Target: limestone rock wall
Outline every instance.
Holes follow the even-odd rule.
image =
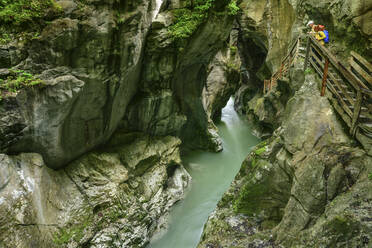
[[[327,98],[319,98],[318,79],[313,75],[307,75],[304,83],[288,102],[284,114],[284,120],[281,126],[276,129],[272,137],[259,144],[243,163],[242,168],[229,189],[220,201],[216,210],[211,215],[205,227],[199,247],[362,247],[371,246],[371,223],[368,216],[372,197],[371,193],[372,183],[368,176],[372,169],[372,158],[352,141],[344,130]]]
[[[232,27],[234,17],[226,13],[227,0],[214,5],[213,13],[183,43],[183,47],[177,45],[169,30],[169,26],[175,22],[174,12],[179,8],[187,5],[186,1],[90,1],[84,2],[69,0],[59,2],[64,12],[63,16],[55,20],[46,26],[38,39],[26,42],[21,40],[14,41],[1,49],[2,62],[0,77],[6,78],[8,67],[29,71],[44,81],[43,87],[34,87],[23,90],[15,96],[12,107],[13,123],[5,123],[7,112],[1,112],[0,134],[2,138],[0,151],[8,153],[35,152],[42,154],[47,165],[52,168],[60,168],[77,157],[106,142],[119,125],[133,131],[142,131],[154,135],[175,135],[181,137],[187,147],[217,150],[221,149],[217,134],[209,132],[208,118],[202,103],[202,90],[207,80],[209,64],[228,38]],[[199,139],[189,139],[195,131]]]
[[[17,96],[18,110],[23,118],[21,125],[26,126],[15,142],[11,140],[1,147],[1,151],[14,152],[37,152],[42,154],[49,167],[58,168],[87,151],[108,140],[122,118],[129,102],[137,90],[141,67],[146,36],[151,23],[152,7],[149,1],[88,1],[84,4],[79,1],[61,1],[61,5],[65,13],[62,18],[56,19],[43,30],[39,38],[25,44],[22,40],[15,41],[7,46],[7,50],[10,55],[11,66],[31,72],[45,81],[46,87],[35,87],[23,91]]]
[[[21,154],[17,156],[9,156],[2,154],[0,158],[0,247],[123,247],[143,247],[155,231],[165,223],[166,215],[172,205],[183,197],[184,192],[191,178],[181,164],[179,149],[180,140],[172,136],[160,137],[151,137],[138,133],[123,134],[119,132],[105,150],[89,153],[78,159],[62,170],[56,171],[48,168],[39,154]]]
[[[363,148],[344,131],[342,123],[326,97],[321,98],[319,90],[320,80],[315,74],[303,71],[303,60],[298,59],[290,71],[287,78],[279,81],[276,89],[267,94],[262,95],[263,79],[268,79],[279,67],[288,46],[294,38],[306,32],[305,25],[309,19],[325,25],[330,32],[332,42],[327,46],[339,59],[346,61],[351,49],[370,59],[370,35],[365,25],[371,9],[369,1],[244,1],[240,4],[244,10],[239,20],[240,29],[238,46],[242,61],[241,85],[236,94],[235,105],[238,111],[246,115],[253,121],[260,124],[256,134],[269,138],[262,142],[245,160],[239,173],[209,218],[198,247],[371,247],[371,222],[368,216],[371,205],[371,196],[372,182],[369,178],[372,170],[372,158]]]
[[[178,5],[174,3],[163,9],[154,21],[152,28],[147,40],[143,72],[141,79],[141,88],[131,105],[126,116],[126,124],[130,130],[141,130],[155,134],[170,133],[180,136],[186,148],[198,148],[216,151],[221,149],[221,143],[214,129],[211,129],[208,120],[208,115],[203,106],[203,99],[202,92],[208,76],[208,67],[218,51],[222,48],[224,43],[229,37],[234,18],[224,13],[224,5],[216,14],[210,15],[206,21],[190,37],[183,41],[183,45],[179,46],[170,34],[169,27],[172,23],[174,13]],[[140,119],[139,116],[147,116]]]
[[[272,1],[255,1],[245,0],[240,3],[243,12],[238,20],[240,31],[238,47],[241,55],[243,66],[242,72],[243,77],[242,84],[236,95],[236,107],[241,113],[245,112],[249,102],[263,86],[263,79],[269,79],[280,67],[281,61],[287,53],[287,48],[296,37],[307,32],[306,24],[309,20],[313,20],[318,24],[324,24],[329,31],[330,37],[330,42],[327,46],[340,60],[347,64],[347,60],[351,51],[355,51],[363,55],[367,60],[371,59],[371,43],[372,36],[368,27],[370,27],[371,2],[363,0],[357,1],[298,1],[294,0]]]

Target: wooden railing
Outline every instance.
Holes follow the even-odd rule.
[[[362,129],[367,136],[372,138],[372,79],[371,75],[372,69],[372,65],[356,53],[351,53],[350,65],[350,69],[347,68],[332,55],[329,50],[320,44],[313,36],[309,36],[307,43],[304,70],[307,70],[308,63],[317,72],[322,79],[322,84],[321,95],[324,96],[326,88],[331,92],[334,105],[336,110],[341,116],[350,129],[350,133],[354,136],[358,127]]]
[[[299,37],[290,47],[288,54],[284,58],[282,61],[280,69],[275,73],[273,75],[270,79],[264,81],[263,93],[266,94],[266,92],[271,91],[273,87],[277,85],[277,80],[281,79],[285,76],[286,76],[289,71],[289,69],[291,66],[296,60],[298,56],[300,50],[301,44],[301,40]]]

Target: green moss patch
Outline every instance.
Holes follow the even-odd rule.
[[[47,22],[52,20],[61,14],[62,10],[54,0],[0,0],[0,44],[8,43],[12,38],[12,34],[17,34],[16,36],[27,38],[37,37],[42,27],[45,26]]]
[[[360,231],[360,223],[352,218],[348,216],[336,216],[328,222],[325,226],[325,231],[330,238],[337,242],[347,241],[348,240],[359,233]]]
[[[237,5],[236,0],[232,0],[226,5],[225,10],[221,12],[217,12],[214,8],[218,1],[216,0],[196,0],[194,1],[188,1],[185,8],[177,9],[173,11],[174,16],[175,20],[174,24],[169,27],[169,31],[172,37],[176,42],[177,45],[181,47],[184,45],[184,40],[191,36],[198,28],[202,23],[204,23],[211,14],[224,14],[233,16],[237,14],[240,9]]]
[[[53,242],[59,247],[65,247],[65,245],[71,241],[79,242],[84,236],[85,232],[85,231],[92,223],[93,222],[92,217],[87,216],[81,223],[74,225],[71,226],[67,228],[61,228],[58,232],[54,234],[54,237]]]
[[[2,97],[8,93],[15,93],[21,89],[23,88],[30,87],[40,86],[43,82],[42,80],[32,74],[22,70],[17,70],[10,69],[9,74],[5,80],[4,79],[0,79],[0,101]]]

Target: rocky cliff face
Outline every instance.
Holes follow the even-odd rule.
[[[169,30],[176,20],[177,3],[165,4],[159,16],[155,12],[159,11],[161,2],[91,1],[84,3],[77,1],[60,1],[59,3],[64,12],[63,16],[54,20],[44,28],[38,38],[27,42],[22,40],[14,41],[3,47],[4,60],[9,59],[9,64],[3,63],[2,77],[6,78],[9,73],[8,67],[25,70],[43,80],[43,87],[34,87],[22,90],[11,100],[5,100],[1,104],[10,110],[1,113],[3,122],[0,133],[2,138],[1,151],[13,153],[29,151],[41,153],[47,165],[52,168],[59,168],[78,156],[107,141],[125,116],[127,130],[145,131],[150,134],[161,135],[171,134],[181,137],[185,144],[193,148],[209,148],[217,151],[219,145],[215,138],[208,130],[208,122],[202,103],[202,88],[206,81],[208,65],[229,35],[234,18],[226,12],[228,1],[213,6],[213,14],[199,21],[198,26],[188,37],[182,40],[182,48],[177,42]],[[188,140],[190,133],[198,129],[200,140]],[[182,2],[180,6],[187,7],[189,3]],[[10,113],[12,122],[8,122]],[[9,93],[5,98],[12,98]]]
[[[183,197],[184,192],[191,178],[181,164],[179,149],[180,140],[171,136],[161,137],[151,137],[138,133],[117,134],[105,149],[85,155],[62,170],[56,171],[48,168],[39,154],[21,154],[17,156],[1,155],[0,228],[0,247],[123,247],[142,247],[146,244],[153,233],[165,223],[165,216],[171,206]]]
[[[21,41],[15,41],[7,46],[7,50],[10,55],[11,66],[32,72],[44,81],[46,87],[36,87],[20,92],[17,98],[18,105],[13,105],[21,116],[15,126],[21,125],[25,127],[16,140],[9,140],[3,150],[14,152],[23,152],[28,151],[41,153],[49,167],[58,168],[87,151],[108,140],[123,116],[130,100],[137,90],[146,36],[151,23],[152,10],[149,1],[143,1],[139,3],[111,1],[107,2],[97,1],[90,1],[85,4],[72,1],[60,1],[64,12],[63,18],[59,18],[53,21],[43,30],[39,38],[25,44]]]
[[[326,98],[319,98],[318,80],[312,75],[308,75],[302,86],[288,102],[285,110],[283,123],[275,131],[271,138],[261,143],[245,160],[240,171],[228,191],[219,202],[216,210],[210,217],[205,227],[201,242],[198,247],[348,247],[368,247],[371,243],[371,235],[372,228],[369,215],[372,197],[371,193],[372,183],[368,176],[372,169],[372,159],[349,138],[338,121],[335,112]]]
[[[262,79],[268,78],[280,66],[281,60],[291,39],[301,33],[307,19],[313,19],[319,23],[325,24],[331,32],[332,42],[328,47],[342,59],[347,57],[350,50],[362,51],[366,57],[370,59],[370,35],[363,24],[370,12],[370,6],[363,1],[319,1],[315,2],[283,1],[243,1],[242,6],[246,10],[240,18],[241,31],[240,38],[246,41],[239,46],[242,62],[247,67],[247,71],[242,71],[243,78],[241,86],[236,95],[236,107],[259,125],[258,134],[271,137],[262,142],[245,160],[239,173],[230,187],[218,204],[217,208],[211,215],[205,227],[199,247],[370,247],[372,238],[370,234],[372,229],[369,214],[371,207],[371,180],[367,177],[371,173],[372,157],[344,131],[341,123],[327,98],[321,98],[319,90],[319,78],[309,72],[304,78],[303,60],[299,59],[291,69],[288,77],[278,82],[276,89],[263,96],[258,90],[262,90]],[[352,44],[352,37],[359,37],[357,42]],[[288,13],[283,14],[284,8]]]
[[[177,14],[180,8],[193,8],[188,1],[106,1],[96,0],[84,1],[56,1],[62,12],[59,17],[46,24],[39,36],[30,40],[15,39],[0,48],[0,78],[5,80],[17,73],[28,75],[42,80],[42,84],[15,91],[0,89],[0,213],[0,247],[144,247],[154,232],[166,226],[167,213],[172,205],[182,198],[191,178],[183,167],[179,156],[181,143],[186,147],[219,150],[221,146],[218,136],[209,117],[211,113],[203,105],[202,91],[212,67],[210,63],[229,37],[234,17],[228,13],[227,4],[231,1],[224,1],[211,5],[210,16],[207,11],[194,30],[181,40],[175,39],[170,27],[177,22]],[[231,90],[215,98],[212,102],[225,101]],[[208,78],[211,87],[217,82],[216,78]],[[225,47],[223,58],[228,57],[229,47]],[[219,90],[230,87],[225,80]],[[228,71],[226,58],[222,71]]]
[[[307,247],[348,246],[352,247],[370,245],[370,223],[371,181],[366,178],[371,169],[372,159],[343,130],[327,99],[318,97],[317,79],[309,74],[305,79],[301,66],[291,69],[290,78],[279,82],[277,90],[262,97],[262,81],[278,69],[291,41],[301,33],[309,18],[326,25],[331,35],[330,49],[344,60],[352,49],[371,59],[371,3],[364,1],[239,0],[241,14],[234,18],[236,1],[221,0],[200,2],[184,0],[150,1],[57,0],[62,14],[45,24],[40,34],[30,39],[19,37],[0,47],[0,79],[7,79],[19,70],[31,74],[43,81],[41,85],[26,87],[18,91],[1,92],[0,99],[0,246],[11,247],[144,247],[151,235],[164,225],[169,208],[181,198],[190,180],[180,161],[180,148],[200,148],[219,151],[222,147],[213,122],[219,119],[221,109],[231,94],[236,91],[236,108],[259,124],[258,134],[270,138],[259,146],[245,161],[239,174],[207,223],[200,247],[262,246]]]

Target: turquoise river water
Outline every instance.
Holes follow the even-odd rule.
[[[220,153],[210,153],[203,151],[196,151],[189,154],[183,158],[184,165],[192,177],[191,187],[184,199],[175,205],[170,214],[170,223],[169,228],[165,234],[159,238],[155,239],[149,244],[148,248],[196,248],[203,230],[203,227],[208,218],[209,214],[214,210],[219,200],[228,188],[239,169],[242,162],[251,150],[260,140],[252,135],[251,129],[248,123],[240,118],[233,108],[233,99],[231,98],[222,112],[222,121],[218,124],[219,133],[222,139],[224,150]]]

